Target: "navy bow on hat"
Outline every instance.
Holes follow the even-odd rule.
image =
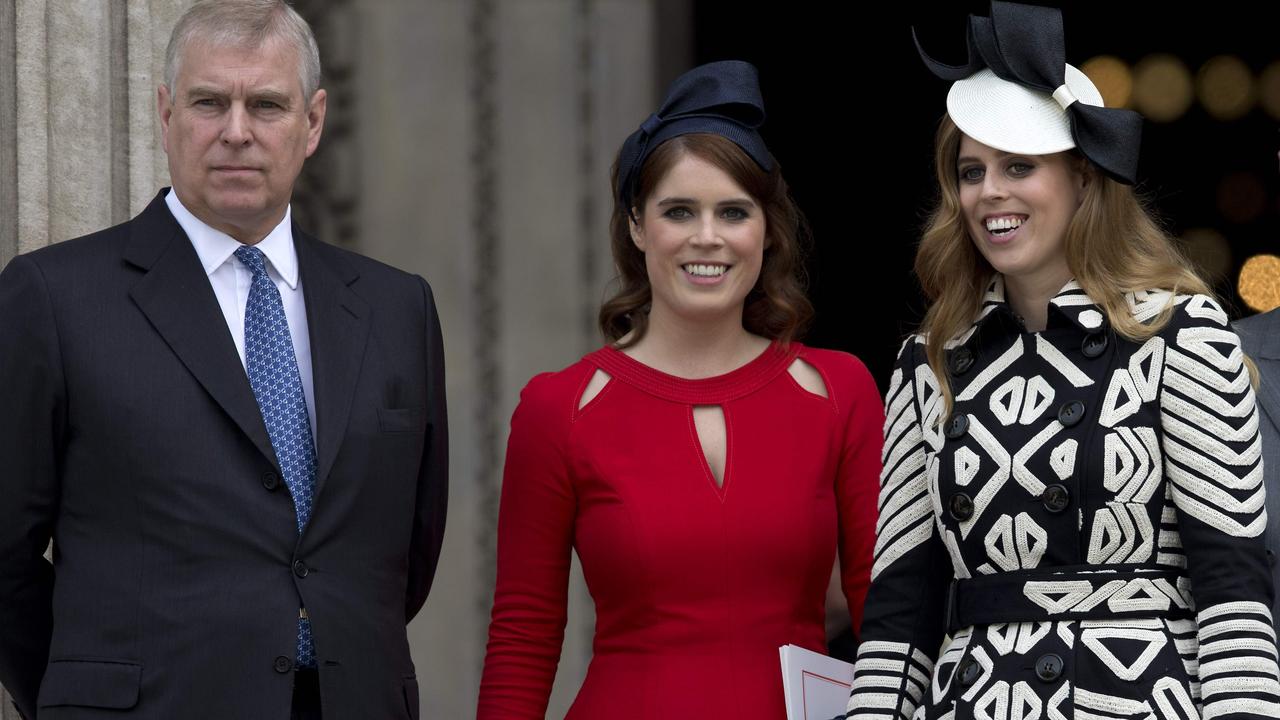
[[[990,18],[970,15],[967,39],[968,62],[957,66],[943,64],[930,57],[915,38],[918,51],[929,70],[942,79],[952,81],[961,80],[986,67],[1001,79],[1051,94],[1065,87],[1065,45],[1061,10],[1055,8],[1035,6],[992,0]],[[1143,117],[1134,111],[1088,105],[1064,92],[1056,96],[1070,119],[1072,136],[1079,150],[1097,166],[1114,179],[1125,184],[1133,184],[1136,178]]]
[[[650,116],[624,142],[618,156],[618,202],[630,213],[641,168],[652,150],[668,139],[689,133],[710,133],[723,136],[736,144],[767,172],[772,170],[772,159],[758,131],[766,118],[756,68],[749,63],[741,61],[720,61],[699,66],[688,71],[675,80],[659,110]]]

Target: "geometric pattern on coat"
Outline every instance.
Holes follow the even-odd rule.
[[[899,354],[886,399],[884,459],[873,571],[847,717],[862,720],[1072,720],[1256,718],[1280,716],[1280,676],[1270,610],[1272,586],[1260,535],[1266,523],[1257,409],[1239,343],[1222,308],[1210,298],[1155,291],[1128,293],[1126,303],[1136,319],[1170,318],[1159,334],[1136,343],[1111,331],[1099,306],[1072,280],[1050,301],[1046,330],[1028,334],[1004,300],[1003,279],[996,277],[972,326],[946,344],[955,411],[944,419],[938,381],[925,359],[923,336],[909,337]],[[952,578],[978,588],[994,579],[1015,590],[991,599],[999,609],[1016,607],[1008,621],[956,626]]]

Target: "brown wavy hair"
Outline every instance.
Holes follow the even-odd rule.
[[[763,208],[765,215],[765,245],[760,275],[744,302],[743,325],[747,331],[785,344],[802,336],[812,318],[814,309],[807,297],[803,254],[809,239],[807,222],[791,197],[777,161],[767,173],[733,142],[717,134],[696,133],[677,136],[662,143],[649,155],[639,173],[632,207],[641,208],[656,186],[679,160],[689,154],[722,169]],[[615,204],[610,223],[611,249],[617,272],[617,290],[601,306],[598,325],[606,341],[625,348],[639,341],[647,331],[651,292],[643,252],[633,243],[629,225],[632,208],[618,200],[618,167],[616,161],[612,170],[612,185]],[[624,342],[619,341],[630,332],[632,336]]]
[[[1168,323],[1174,309],[1172,303],[1153,320],[1144,324],[1133,317],[1125,299],[1126,292],[1159,289],[1173,292],[1212,295],[1209,286],[1195,272],[1131,187],[1118,183],[1097,170],[1078,153],[1073,153],[1088,178],[1083,200],[1069,224],[1064,242],[1068,265],[1076,281],[1105,314],[1111,327],[1122,337],[1139,342],[1156,334]],[[940,191],[938,201],[926,224],[915,259],[914,270],[930,306],[919,330],[926,335],[926,358],[943,391],[944,409],[941,418],[949,417],[953,399],[946,366],[946,342],[968,329],[980,309],[984,291],[997,273],[975,247],[965,225],[959,197],[957,162],[962,133],[948,116],[943,115],[935,139],[935,171]]]

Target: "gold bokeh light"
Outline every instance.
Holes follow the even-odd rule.
[[[1181,117],[1194,100],[1192,76],[1180,59],[1170,54],[1154,54],[1145,57],[1134,66],[1132,105],[1149,119],[1158,122],[1171,122]]]
[[[1197,74],[1196,85],[1199,101],[1209,114],[1219,120],[1228,121],[1237,119],[1247,114],[1255,106],[1257,93],[1252,72],[1239,57],[1223,55],[1212,58],[1204,63]]]
[[[1260,254],[1249,258],[1243,265],[1239,273],[1237,286],[1240,296],[1249,307],[1258,312],[1265,312],[1280,307],[1280,257],[1268,254]]]
[[[1129,106],[1133,93],[1133,76],[1127,64],[1114,56],[1102,55],[1089,59],[1080,68],[1098,88],[1107,107],[1121,108]]]

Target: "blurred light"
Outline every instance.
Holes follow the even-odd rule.
[[[1231,222],[1241,224],[1253,221],[1263,213],[1267,205],[1267,192],[1261,180],[1254,173],[1240,172],[1225,176],[1219,183],[1217,190],[1217,206],[1222,215]]]
[[[1184,114],[1193,100],[1193,86],[1190,73],[1180,59],[1170,54],[1154,54],[1143,58],[1133,69],[1133,106],[1151,120],[1161,122],[1172,122]]]
[[[1280,120],[1280,60],[1269,64],[1261,73],[1258,84],[1259,100],[1265,111],[1275,119]]]
[[[1219,232],[1211,228],[1192,228],[1185,231],[1181,237],[1183,251],[1194,266],[1199,275],[1212,284],[1227,276],[1231,267],[1231,255],[1229,246],[1224,236]]]
[[[1249,307],[1258,312],[1265,312],[1280,307],[1280,258],[1274,255],[1263,254],[1250,257],[1241,268],[1237,285],[1240,296]]]
[[[1252,73],[1246,64],[1237,57],[1222,55],[1208,60],[1200,69],[1197,75],[1197,92],[1200,102],[1213,117],[1220,120],[1234,120],[1244,116],[1252,109],[1256,101],[1256,93]]]
[[[1127,107],[1132,99],[1133,89],[1133,76],[1126,63],[1116,57],[1103,55],[1089,59],[1080,68],[1098,88],[1103,97],[1105,106],[1118,108]]]

